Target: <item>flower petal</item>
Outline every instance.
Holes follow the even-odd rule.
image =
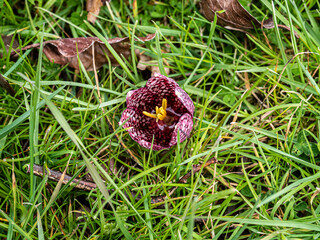
[[[156,74],[151,78],[149,79],[146,85],[146,88],[153,93],[157,95],[159,99],[165,98],[168,100],[168,104],[172,109],[178,113],[185,113],[187,110],[192,116],[194,112],[194,105],[191,99],[187,93],[172,79],[167,77],[160,74]]]
[[[148,130],[147,132],[145,129],[132,128],[128,130],[128,131],[130,135],[133,140],[138,142],[142,140],[147,141],[149,141],[150,138],[151,140],[153,135],[150,134]]]
[[[144,129],[132,128],[128,130],[129,134],[133,140],[143,147],[150,149],[152,144],[153,136],[158,136],[158,134],[154,132],[154,129]],[[165,147],[166,146],[162,146],[156,143],[156,138],[154,141],[153,148],[151,148],[155,151],[157,151],[163,149],[169,148],[169,146]]]
[[[120,125],[128,119],[128,120],[124,125],[123,127],[126,128],[134,127],[135,128],[142,128],[150,126],[150,122],[152,119],[142,114],[138,109],[132,108],[128,108],[123,111],[119,124],[121,124]]]
[[[193,125],[193,120],[191,115],[187,113],[184,114],[184,115],[180,117],[179,121],[175,127],[175,129],[172,135],[169,145],[170,147],[176,145],[177,143],[177,139],[178,131],[179,129],[179,134],[180,142],[183,142],[188,136],[189,138]]]
[[[194,106],[192,101],[188,94],[172,79],[156,73],[152,78],[149,79],[145,87],[128,92],[126,100],[127,104],[127,108],[122,114],[120,124],[126,121],[123,128],[128,128],[129,134],[133,140],[138,142],[143,147],[150,149],[153,142],[152,150],[158,150],[165,149],[177,144],[177,136],[179,130],[180,142],[184,141],[189,136],[193,126],[193,120]],[[157,119],[144,115],[143,111],[153,114],[155,113],[155,109],[159,109],[165,99],[168,104],[167,113],[171,120]]]
[[[175,90],[175,94],[179,100],[177,102],[177,99],[174,105],[176,109],[181,109],[183,105],[189,113],[190,113],[192,117],[194,113],[194,107],[195,109],[192,99],[190,97],[182,88],[178,87]],[[180,106],[181,103],[182,106]],[[180,101],[180,104],[179,103]]]
[[[155,73],[154,76],[149,79],[146,84],[146,88],[151,92],[154,94],[155,94],[160,98],[166,98],[171,96],[174,95],[175,91],[176,88],[180,86],[172,79],[157,73]]]
[[[137,142],[141,145],[141,146],[146,148],[149,149],[151,148],[151,144],[152,146],[152,150],[154,151],[158,151],[163,149],[167,149],[165,147],[155,144],[152,145],[152,142],[147,141],[143,140],[141,140]]]
[[[139,109],[141,112],[146,111],[151,113],[155,108],[155,106],[157,106],[161,105],[162,99],[161,99],[147,89],[148,88],[143,87],[136,90],[129,91],[127,94],[126,101],[128,109],[129,108],[135,109]]]

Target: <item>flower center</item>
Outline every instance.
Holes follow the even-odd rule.
[[[164,120],[167,116],[167,110],[166,112],[167,106],[167,101],[166,99],[162,99],[162,106],[160,108],[157,106],[156,105],[156,110],[155,114],[152,114],[148,112],[144,111],[143,110],[143,114],[149,117],[157,119],[156,120],[157,123],[159,119],[160,120]]]

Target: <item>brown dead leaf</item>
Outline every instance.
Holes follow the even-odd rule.
[[[139,70],[144,71],[148,69],[151,73],[152,77],[155,73],[161,73],[161,72],[158,65],[158,61],[154,60],[149,56],[146,55],[142,53],[136,53],[137,55],[139,54],[139,61],[137,67]],[[168,67],[164,67],[164,69],[167,75],[171,74],[170,73],[170,68]]]
[[[96,19],[96,16],[94,15],[99,15],[100,9],[106,2],[110,2],[110,0],[87,0],[86,9],[88,11],[87,20],[92,23],[95,23]]]
[[[274,23],[272,17],[265,21],[261,23],[254,17],[236,0],[200,0],[200,11],[209,21],[213,21],[216,13],[217,15],[217,23],[225,28],[233,30],[242,31],[250,29],[259,28],[264,27],[262,28],[270,29],[274,28]],[[278,27],[291,31],[289,27],[282,25],[278,25]],[[296,37],[299,37],[296,32]]]
[[[16,92],[15,91],[3,76],[0,73],[0,86],[6,90],[11,96],[15,96]]]
[[[13,36],[8,36],[0,35],[0,39],[1,38],[4,45],[5,49],[2,50],[8,51],[10,47],[11,46],[13,50],[14,49],[15,49],[19,47],[19,44],[16,38],[14,40],[12,44],[12,47],[11,44]],[[0,52],[0,58],[2,58],[3,54]],[[1,51],[2,47],[1,48],[1,43],[0,45],[0,51]]]
[[[81,61],[87,71],[93,71],[93,64],[95,64],[95,68],[98,69],[108,62],[108,58],[111,62],[111,64],[116,66],[119,65],[117,61],[110,52],[105,45],[99,38],[95,37],[81,37],[79,38],[69,38],[56,40],[52,40],[43,42],[43,51],[50,61],[61,65],[65,65],[69,64],[69,66],[78,70],[79,69],[78,58],[78,54]],[[119,55],[127,59],[131,56],[130,45],[128,42],[130,38],[127,37],[123,38],[117,38],[109,39],[108,42]],[[151,40],[155,37],[155,34],[150,34],[145,37],[137,38],[143,42]],[[28,45],[20,50],[26,50],[32,48],[39,48],[41,44],[36,44]],[[14,52],[11,54],[15,54]]]

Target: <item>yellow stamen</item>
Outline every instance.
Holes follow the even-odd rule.
[[[149,117],[154,118],[155,118],[158,123],[159,118],[160,120],[164,120],[167,115],[166,111],[167,105],[167,101],[166,99],[162,99],[162,106],[159,108],[160,107],[156,106],[156,113],[154,114],[149,113],[145,111],[143,111],[143,114]]]

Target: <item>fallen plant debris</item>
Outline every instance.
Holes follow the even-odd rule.
[[[19,44],[16,38],[12,41],[13,35],[10,36],[0,35],[0,53],[0,58],[2,58],[3,54],[2,52],[4,51],[8,52],[10,50],[10,46],[13,48],[11,49],[15,49],[19,47]],[[4,47],[4,50],[3,47],[1,43],[3,43]],[[3,48],[3,51],[1,51],[2,50]],[[12,44],[12,47],[11,45]]]
[[[88,10],[87,20],[92,23],[95,23],[97,17],[95,16],[100,14],[100,9],[106,2],[110,2],[110,0],[87,0],[86,7],[87,12]]]
[[[110,60],[111,64],[117,66],[118,64],[117,60],[110,52],[106,46],[104,42],[97,37],[81,37],[79,38],[68,38],[56,40],[52,40],[43,42],[43,50],[44,54],[48,57],[49,61],[62,65],[68,65],[68,66],[78,70],[79,68],[78,55],[84,67],[88,72],[94,70],[94,64],[96,69],[100,68]],[[130,44],[128,42],[130,38],[126,37],[124,38],[117,38],[109,39],[108,42],[119,55],[127,59],[131,56]],[[144,42],[152,40],[155,36],[155,34],[150,34],[145,37],[141,37],[135,41],[140,41]],[[40,43],[29,45],[17,51],[21,51],[33,48],[40,48]],[[17,53],[12,50],[11,55],[15,55]]]
[[[262,27],[267,29],[271,29],[275,27],[273,21],[273,17],[271,17],[265,21],[261,22],[254,17],[240,4],[238,0],[200,0],[200,11],[209,21],[213,21],[216,13],[217,17],[217,24],[230,30],[243,31],[250,29],[260,28]],[[278,24],[278,27],[290,31],[290,28],[284,25]],[[295,32],[296,37],[299,38],[298,34]]]
[[[144,71],[148,69],[151,73],[151,77],[152,76],[156,73],[161,73],[157,60],[154,60],[149,56],[139,52],[139,59],[140,59],[138,63],[137,68],[138,69],[142,71]],[[167,66],[164,67],[164,68],[166,75],[169,75],[170,73],[170,68]]]
[[[43,166],[35,164],[33,166],[33,173],[38,176],[43,176],[48,175],[48,178],[54,181],[59,181],[63,174],[64,173],[58,172],[60,171],[55,171],[51,169],[47,169],[44,175]],[[97,188],[96,184],[91,182],[79,180],[80,179],[73,179],[70,184],[70,186],[73,186],[78,189],[90,191]],[[67,184],[71,179],[72,177],[65,175],[62,181],[63,184]],[[27,173],[30,173],[30,165],[29,163],[26,167],[27,169]]]
[[[37,176],[43,177],[47,175],[49,179],[58,182],[62,178],[63,174],[62,172],[51,170],[53,169],[48,169],[44,172],[43,166],[35,164],[33,164],[33,174]],[[207,167],[212,164],[216,164],[218,163],[217,159],[214,157],[201,164],[197,164],[193,165],[192,170],[179,179],[178,184],[186,184],[188,179],[194,174]],[[85,181],[75,178],[68,184],[75,188],[87,191],[91,191],[97,188],[97,186],[94,182]],[[178,187],[175,187],[169,191],[167,195],[151,197],[151,204],[161,204],[165,201],[167,197],[172,195],[176,191]],[[71,176],[65,175],[62,181],[63,184],[67,184],[72,178]],[[30,174],[30,164],[27,164],[26,166],[28,174]],[[132,192],[132,197],[136,197],[136,193]],[[142,197],[138,195],[136,200],[140,200]],[[125,196],[128,197],[127,193],[124,192]]]
[[[0,73],[0,86],[6,90],[11,96],[15,96],[16,92],[15,91],[3,76]]]

